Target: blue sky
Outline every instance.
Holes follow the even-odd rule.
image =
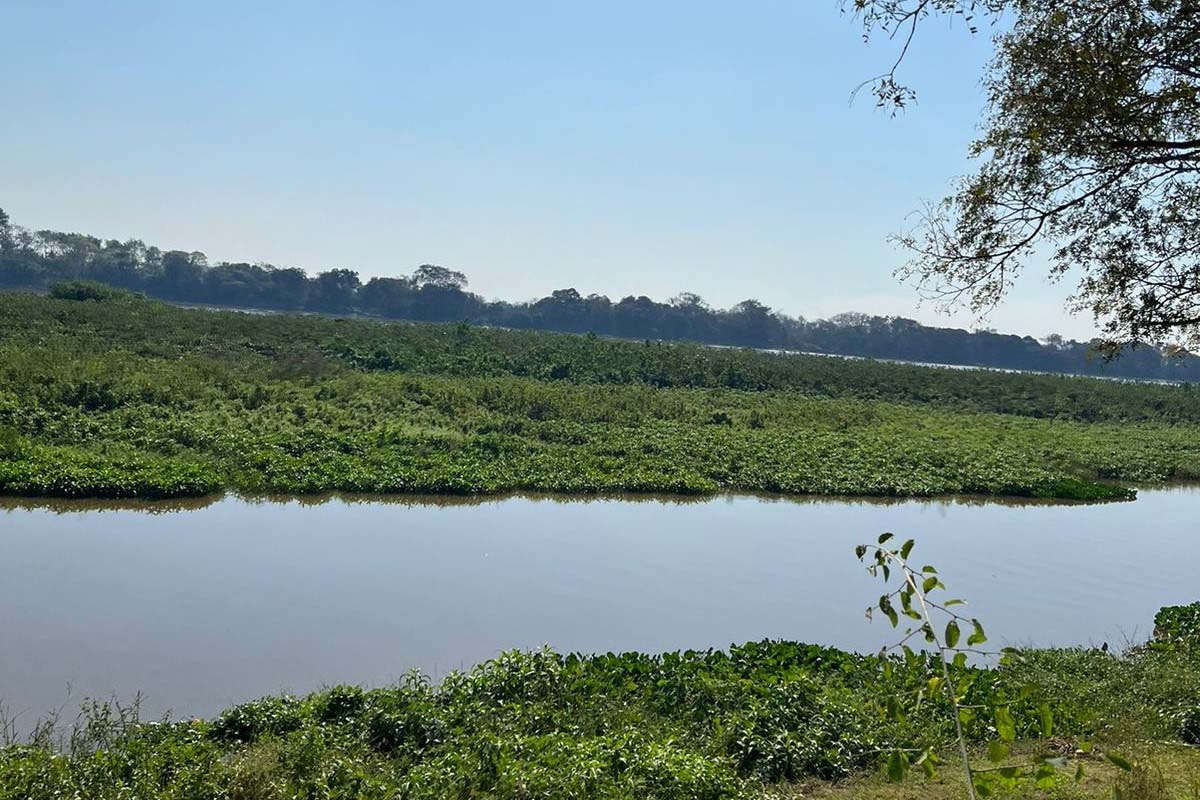
[[[917,107],[897,119],[874,110],[869,96],[848,102],[854,85],[885,67],[894,51],[885,41],[864,45],[852,20],[838,13],[836,0],[747,3],[389,2],[69,2],[8,0],[0,70],[6,112],[0,124],[0,203],[20,225],[143,239],[164,247],[204,250],[213,259],[262,261],[308,268],[355,267],[364,277],[402,273],[428,261],[463,269],[474,290],[488,297],[526,299],[568,286],[611,295],[646,294],[661,300],[687,289],[722,307],[752,296],[790,314],[814,317],[855,310],[968,326],[970,315],[941,316],[890,274],[903,257],[885,241],[924,200],[943,195],[952,178],[969,168],[964,156],[983,105],[979,77],[991,43],[941,21],[924,29],[904,73],[921,91]],[[1019,333],[1091,335],[1092,322],[1061,311],[1068,289],[1030,271],[1019,290],[985,324]]]

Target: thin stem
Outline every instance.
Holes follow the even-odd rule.
[[[923,617],[933,634],[933,640],[938,650],[941,663],[945,690],[950,700],[952,707],[957,740],[965,774],[968,797],[972,800],[977,800],[973,782],[973,774],[960,717],[960,709],[946,656],[945,648],[933,625],[933,621],[922,590],[916,585],[913,572],[904,559],[899,560],[906,579],[920,603]]]

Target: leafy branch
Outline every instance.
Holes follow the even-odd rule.
[[[1027,762],[1012,761],[1010,749],[1017,736],[1017,725],[1008,704],[983,705],[966,702],[973,680],[968,668],[969,656],[1000,657],[1002,664],[1020,657],[1012,648],[995,651],[982,648],[989,640],[979,619],[965,616],[954,610],[967,604],[962,598],[933,599],[934,593],[947,591],[936,568],[930,564],[916,567],[910,559],[916,542],[910,538],[897,547],[891,544],[895,534],[883,533],[875,544],[859,544],[855,551],[860,561],[868,564],[867,572],[891,588],[894,574],[900,583],[865,611],[869,620],[877,612],[885,616],[893,628],[899,629],[903,618],[911,621],[898,641],[881,649],[880,658],[901,650],[910,661],[917,658],[909,642],[922,639],[936,654],[939,667],[916,692],[916,702],[943,694],[951,708],[956,742],[970,800],[989,795],[999,788],[1012,788],[1021,776],[1030,775],[1041,788],[1053,784],[1057,771],[1068,766],[1065,758],[1041,755]],[[886,769],[889,779],[900,781],[912,767],[920,767],[929,778],[937,775],[938,755],[929,748],[917,751],[906,748],[892,748],[887,752]],[[987,745],[987,766],[974,766],[968,748],[965,725],[982,714],[990,716],[999,739]],[[1042,736],[1052,735],[1054,723],[1051,707],[1043,702],[1037,711]],[[902,696],[888,698],[886,713],[895,720],[903,719]],[[1024,687],[1022,697],[1031,697],[1036,691],[1036,687]],[[1075,780],[1083,778],[1082,764],[1075,769]],[[884,660],[885,672],[892,662]]]

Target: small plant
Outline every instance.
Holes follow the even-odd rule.
[[[953,609],[966,605],[963,599],[934,600],[933,595],[946,589],[935,566],[914,567],[910,559],[916,542],[911,538],[894,548],[889,545],[895,534],[883,533],[874,544],[859,544],[856,549],[858,559],[868,563],[868,573],[881,579],[889,590],[866,613],[870,620],[878,610],[897,629],[902,618],[912,621],[899,641],[879,652],[885,671],[890,667],[888,652],[903,651],[907,663],[921,660],[908,643],[914,639],[922,640],[934,650],[927,681],[910,696],[889,697],[885,709],[888,716],[900,721],[906,706],[931,701],[943,695],[950,709],[969,800],[993,794],[997,789],[1013,789],[1021,777],[1031,777],[1040,789],[1052,787],[1058,770],[1066,767],[1066,758],[1046,755],[1025,761],[1012,759],[1010,749],[1017,736],[1017,724],[1009,704],[992,697],[988,703],[968,703],[967,697],[974,679],[968,667],[968,656],[1000,657],[1004,663],[1020,656],[1009,647],[1001,653],[980,649],[989,640],[979,619],[965,617]],[[939,757],[931,748],[917,750],[894,748],[885,752],[888,779],[900,781],[912,767],[919,767],[930,777],[936,776]],[[980,718],[990,718],[997,738],[987,744],[987,767],[972,764],[965,727]],[[1051,707],[1044,702],[1038,709],[1040,730],[1043,737],[1052,735],[1054,723]],[[1026,700],[1037,693],[1036,687],[1026,687],[1022,692]],[[1075,771],[1076,781],[1083,777],[1081,764]],[[893,574],[899,579],[899,587],[892,588]]]
[[[1171,797],[1163,771],[1154,764],[1140,761],[1134,763],[1117,764],[1123,771],[1118,777],[1113,789],[1114,800],[1167,800]]]

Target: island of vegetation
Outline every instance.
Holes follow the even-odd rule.
[[[390,323],[309,315],[256,314],[184,309],[93,283],[58,284],[50,294],[0,293],[0,494],[109,498],[168,498],[221,492],[309,494],[331,492],[478,494],[518,491],[704,493],[723,491],[904,497],[958,494],[1095,500],[1131,498],[1134,485],[1200,478],[1200,392],[1191,387],[935,368],[663,343],[449,325]]]

